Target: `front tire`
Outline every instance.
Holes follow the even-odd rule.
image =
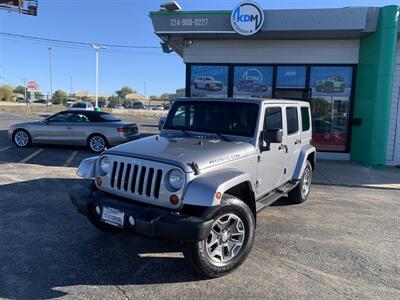
[[[194,267],[198,272],[209,278],[216,278],[227,274],[238,268],[244,261],[250,252],[254,240],[255,228],[255,219],[253,214],[249,207],[241,200],[231,195],[224,195],[222,201],[220,208],[216,211],[212,217],[215,220],[208,235],[204,240],[193,242],[188,244],[184,252],[184,256]]]
[[[93,152],[98,153],[100,153],[106,149],[108,143],[105,137],[99,134],[93,134],[93,135],[89,137],[87,145],[89,149]]]
[[[303,172],[302,177],[298,185],[292,190],[288,193],[288,197],[290,201],[299,204],[305,202],[307,199],[310,191],[312,178],[312,167],[310,161],[307,160],[305,168]]]
[[[13,134],[13,141],[16,146],[21,148],[25,148],[30,146],[32,141],[29,132],[23,129],[17,129]]]

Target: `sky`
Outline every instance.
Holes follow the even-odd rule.
[[[150,11],[158,11],[160,4],[167,0],[39,0],[38,17],[0,11],[0,32],[4,32],[45,38],[95,43],[149,46],[158,47],[160,41],[154,33],[151,21],[148,15]],[[152,95],[159,95],[165,92],[170,93],[185,86],[185,66],[181,58],[175,53],[165,54],[159,49],[135,49],[131,50],[113,49],[105,49],[100,52],[99,67],[99,93],[111,95],[123,86],[127,85],[147,96]],[[36,81],[42,93],[46,95],[50,90],[49,61],[49,44],[18,40],[0,35],[0,84],[10,84],[14,86],[23,84],[23,79]],[[95,91],[95,51],[89,47],[78,49],[52,46],[52,71],[53,91],[60,89],[70,93],[72,81],[72,91]],[[258,0],[257,2],[265,9],[316,8],[329,8],[353,6],[381,6],[395,4],[400,6],[400,0],[322,0],[318,1],[294,0]],[[240,1],[224,0],[177,0],[184,10],[230,10]]]

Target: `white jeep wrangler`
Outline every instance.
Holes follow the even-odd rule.
[[[197,270],[209,277],[221,276],[239,267],[251,250],[254,238],[257,213],[286,194],[292,202],[301,203],[307,199],[310,189],[312,175],[316,159],[316,150],[310,143],[312,134],[310,110],[308,102],[286,100],[240,99],[206,99],[184,98],[176,101],[170,110],[160,135],[147,137],[112,148],[95,157],[81,161],[77,174],[82,177],[94,179],[89,187],[70,190],[70,198],[79,211],[87,216],[94,226],[106,232],[117,232],[126,230],[152,238],[185,243],[185,257],[190,258]]]

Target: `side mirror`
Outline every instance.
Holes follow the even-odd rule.
[[[270,150],[270,144],[273,143],[282,143],[283,137],[283,130],[281,129],[267,129],[262,132],[262,143],[263,141],[262,149],[263,151],[267,151]]]

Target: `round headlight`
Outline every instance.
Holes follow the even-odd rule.
[[[183,187],[185,176],[183,172],[177,169],[174,169],[170,171],[169,172],[167,176],[168,183],[172,189],[173,189],[176,191]]]
[[[111,170],[111,164],[110,160],[107,156],[103,156],[105,157],[101,158],[99,165],[101,173],[104,175],[107,175]]]

